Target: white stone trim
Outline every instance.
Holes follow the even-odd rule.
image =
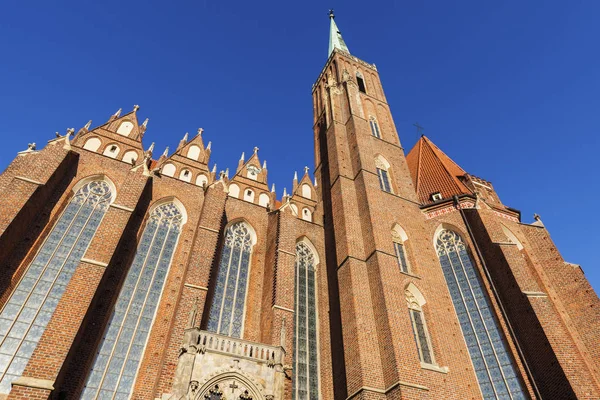
[[[11,385],[14,386],[18,385],[19,386],[49,390],[54,390],[54,381],[49,380],[30,377],[23,377],[21,376],[12,382]]]
[[[114,203],[113,203],[109,205],[111,206],[109,207],[114,207],[114,208],[130,212],[132,212],[135,210],[132,208],[128,207]]]
[[[203,226],[199,226],[200,229],[202,229],[210,231],[215,233],[219,233],[219,230]]]
[[[208,289],[207,287],[195,285],[187,283],[184,283],[184,286],[187,287],[196,289],[206,291],[208,291]]]
[[[18,179],[26,182],[41,186],[45,184],[38,181],[33,180],[28,178],[19,176],[15,176],[14,179]]]
[[[90,259],[84,257],[79,261],[83,262],[98,266],[103,267],[107,267],[108,265],[108,263],[106,263]]]
[[[279,249],[276,251],[281,252],[296,257],[296,254],[282,249]]]
[[[441,367],[435,364],[430,364],[423,362],[420,363],[421,367],[421,368],[446,374],[447,374],[449,370],[448,367]]]
[[[528,297],[548,297],[546,293],[540,292],[522,291],[522,293],[526,295]]]
[[[273,305],[272,308],[274,309],[278,309],[289,312],[294,313],[295,313],[295,311],[291,309],[284,307],[276,305]]]

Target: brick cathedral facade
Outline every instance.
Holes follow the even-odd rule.
[[[564,261],[539,217],[532,223],[523,222],[519,211],[503,204],[491,183],[466,172],[424,136],[406,156],[401,145],[376,67],[351,55],[331,15],[329,58],[313,86],[315,165],[313,178],[307,170],[279,200],[268,185],[266,163],[261,163],[257,148],[230,173],[209,168],[211,149],[200,129],[196,137],[182,139],[174,152],[155,157],[154,148],[141,145],[147,125],[138,123],[136,112],[114,114],[107,123],[54,138],[39,151],[34,145],[17,155],[0,177],[0,399],[271,399],[600,399],[600,302],[579,266]]]

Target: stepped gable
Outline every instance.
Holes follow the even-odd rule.
[[[171,177],[200,186],[211,184],[214,180],[214,174],[209,171],[208,164],[211,152],[211,143],[205,148],[202,138],[203,131],[200,127],[196,136],[190,140],[188,140],[189,133],[186,133],[180,142],[175,152],[169,156],[167,148],[161,157],[155,163],[155,169],[158,168],[163,176]]]
[[[444,200],[456,195],[467,194],[474,194],[472,190],[467,187],[463,181],[468,174],[457,164],[426,137],[422,136],[406,157],[408,165],[418,197],[421,203],[426,204],[434,202],[432,195],[439,192]]]
[[[79,130],[72,140],[68,140],[69,132],[65,138],[68,146],[72,146],[101,154],[134,165],[144,158],[144,150],[142,140],[148,122],[147,118],[142,125],[138,124],[137,114],[138,106],[134,106],[133,111],[121,116],[121,109],[111,116],[106,123],[90,130],[91,120],[86,126]]]
[[[232,178],[228,180],[229,196],[237,198],[272,209],[276,201],[275,192],[269,191],[267,177],[268,173],[267,169],[266,160],[261,164],[258,154],[258,147],[255,147],[252,155],[246,162],[244,153],[241,155],[236,172]]]

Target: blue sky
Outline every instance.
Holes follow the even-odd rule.
[[[258,145],[260,158],[268,161],[270,182],[275,182],[279,197],[285,185],[289,191],[294,171],[313,164],[311,87],[327,58],[328,7],[336,8],[336,21],[352,54],[378,66],[402,144],[408,151],[418,139],[412,124],[418,121],[432,140],[468,172],[492,181],[505,204],[523,211],[523,221],[531,223],[533,212],[539,213],[566,260],[581,264],[595,289],[600,289],[600,272],[595,249],[600,238],[596,199],[600,193],[597,183],[600,110],[600,54],[598,50],[600,1],[458,1],[393,1],[382,3],[332,0],[328,3],[307,0],[300,2],[207,2],[106,1],[100,2],[5,2],[0,8],[0,134],[5,143],[0,148],[0,170],[31,142],[42,144],[69,127],[80,128],[90,119],[98,126],[120,107],[129,112],[134,104],[140,104],[139,118],[150,118],[145,144],[155,141],[159,153],[168,145],[173,149],[184,134],[203,126],[205,140],[213,141],[213,161],[221,168],[235,169],[240,154]]]

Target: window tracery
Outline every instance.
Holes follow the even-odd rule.
[[[380,185],[380,189],[391,194],[392,190],[391,184],[390,182],[388,170],[389,170],[389,166],[380,156],[375,158],[375,163]]]
[[[75,194],[50,232],[0,314],[0,393],[8,393],[11,388],[11,383],[22,374],[61,298],[76,268],[88,247],[95,233],[106,212],[114,194],[109,183],[99,180],[94,180],[82,186]]]
[[[435,363],[433,355],[430,337],[425,321],[424,315],[422,309],[422,305],[425,303],[420,302],[415,295],[409,288],[405,292],[406,300],[408,305],[414,337],[420,361],[431,365]]]
[[[127,398],[131,393],[136,374],[140,364],[154,317],[180,233],[183,217],[181,210],[171,201],[155,207],[149,217],[133,261],[118,296],[107,328],[102,339],[84,388],[81,399]]]
[[[484,399],[526,399],[525,395],[509,353],[493,314],[489,299],[483,288],[477,273],[462,239],[455,231],[444,229],[439,232],[436,242],[436,249],[470,356],[474,366],[477,379]]]
[[[379,126],[377,121],[374,117],[370,117],[369,122],[371,130],[372,136],[376,137],[381,139],[381,136]]]
[[[218,269],[217,279],[214,292],[214,296],[210,310],[207,329],[216,333],[238,338],[242,337],[243,321],[251,255],[253,245],[251,231],[247,224],[243,222],[233,224],[226,229],[223,249]]]
[[[305,243],[301,241],[296,244],[296,272],[295,295],[295,324],[293,362],[293,381],[294,389],[292,398],[296,400],[315,399],[319,398],[318,360],[317,341],[316,277],[315,255],[311,248]]]
[[[410,271],[406,250],[404,244],[406,238],[402,235],[400,226],[396,226],[392,231],[392,239],[394,244],[394,248],[396,256],[400,270],[404,273],[409,273]]]

